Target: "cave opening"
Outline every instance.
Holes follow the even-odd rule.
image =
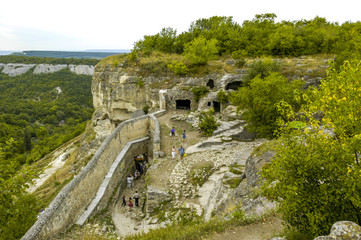
[[[243,86],[243,83],[240,81],[236,81],[234,82],[228,83],[226,86],[225,90],[231,90],[229,89],[235,90],[239,90],[237,89]]]
[[[176,100],[176,109],[190,110],[191,109],[190,104],[191,106],[191,101],[189,100]]]
[[[214,80],[210,79],[207,84],[207,86],[211,89],[215,88],[214,87]]]
[[[216,101],[213,101],[213,107],[215,112],[220,112],[220,103]]]

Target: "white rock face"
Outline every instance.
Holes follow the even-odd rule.
[[[4,65],[3,71],[1,72],[10,76],[15,76],[20,75],[25,73],[29,70],[35,66],[37,65],[35,64],[22,64],[15,63],[11,63]]]
[[[69,67],[70,71],[71,71],[77,74],[89,75],[93,75],[94,73],[94,66],[86,65],[69,65]]]
[[[40,64],[36,66],[33,73],[35,74],[50,73],[59,71],[67,67],[67,65],[66,64],[56,65],[44,64]]]
[[[35,74],[51,73],[56,72],[68,67],[71,71],[77,74],[80,74],[92,76],[93,75],[95,66],[89,65],[74,65],[58,64],[54,65],[48,64],[24,64],[12,63],[6,64],[0,63],[0,71],[2,68],[2,73],[6,74],[10,76],[15,76],[23,74],[35,66],[36,66],[33,72]]]

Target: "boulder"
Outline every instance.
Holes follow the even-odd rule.
[[[329,236],[320,236],[314,239],[315,240],[339,240],[344,239],[357,240],[361,239],[361,226],[353,222],[349,221],[341,221],[334,223],[331,228],[331,231]]]

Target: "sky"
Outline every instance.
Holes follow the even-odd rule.
[[[153,35],[161,31],[165,27],[171,27],[179,33],[187,31],[191,23],[201,18],[208,18],[214,16],[232,16],[234,21],[241,24],[246,20],[252,20],[256,14],[273,13],[277,15],[276,21],[289,20],[289,21],[306,19],[310,20],[317,16],[326,18],[327,21],[341,24],[347,21],[355,22],[361,20],[361,15],[358,7],[360,0],[304,0],[300,1],[284,0],[188,0],[177,1],[165,0],[71,0],[4,0],[0,5],[0,51],[47,50],[70,51],[80,51],[92,49],[131,49],[136,41],[142,39],[144,35]]]

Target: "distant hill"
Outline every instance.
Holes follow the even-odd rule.
[[[99,50],[79,51],[80,52],[74,51],[38,51],[33,50],[29,51],[15,52],[10,55],[20,56],[39,57],[65,58],[73,58],[94,59],[101,59],[108,56],[114,55],[118,55],[120,54],[130,52],[127,50],[123,50],[108,52],[105,51],[107,50]]]

